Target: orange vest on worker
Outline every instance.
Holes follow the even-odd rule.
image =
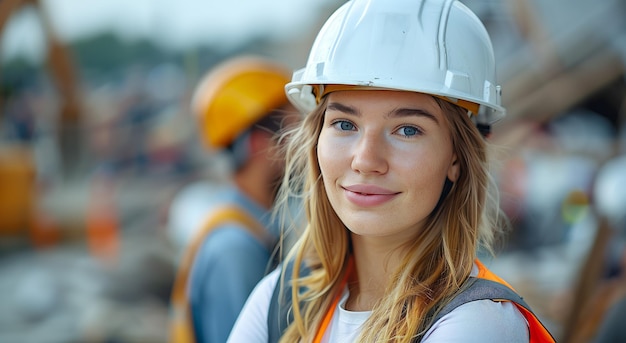
[[[556,341],[525,302],[508,283],[492,272],[476,258],[475,263],[479,269],[476,277],[470,277],[467,288],[457,296],[437,314],[432,322],[433,324],[440,318],[462,304],[478,300],[490,300],[498,302],[509,301],[515,305],[527,321],[529,329],[529,343],[555,343]],[[269,343],[277,342],[283,331],[287,327],[288,307],[275,305],[278,301],[280,287],[276,286],[274,292],[268,316]],[[329,309],[324,318],[316,336],[313,342],[320,342],[331,320],[339,299],[340,293]],[[285,303],[290,303],[291,290],[287,290],[283,294],[289,298]],[[288,263],[286,275],[291,276],[290,266]],[[419,336],[414,341],[419,343],[423,337]],[[479,292],[472,292],[479,288]],[[291,284],[287,281],[286,285]]]
[[[494,301],[512,301],[528,322],[530,343],[552,343],[556,342],[553,337],[547,329],[540,321],[527,305],[519,303],[515,301],[507,299],[490,299]],[[477,278],[493,281],[507,287],[514,292],[516,291],[505,281],[485,267],[477,258],[475,262],[479,270]]]
[[[177,271],[177,273],[171,295],[170,304],[170,343],[192,343],[196,342],[187,291],[191,268],[197,253],[202,244],[212,231],[219,226],[228,222],[232,222],[239,223],[246,228],[260,241],[269,246],[272,239],[265,228],[255,219],[239,208],[233,205],[231,206],[225,206],[213,212],[209,217],[202,227],[195,235],[185,251]]]

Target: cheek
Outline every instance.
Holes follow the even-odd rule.
[[[319,166],[321,170],[322,176],[324,179],[331,178],[336,172],[341,163],[346,160],[346,159],[339,145],[334,142],[326,135],[323,129],[318,139],[317,150],[317,157]]]
[[[394,171],[403,173],[407,179],[411,179],[421,175],[425,177],[432,174],[441,173],[443,161],[443,157],[438,150],[429,145],[425,144],[404,149],[395,149],[394,152],[387,155],[387,159],[392,166]]]
[[[450,162],[449,158],[437,154],[433,151],[421,150],[408,158],[398,159],[395,161],[397,169],[404,179],[409,181],[408,188],[414,190],[414,195],[430,202],[437,201],[441,193],[443,185],[448,173]]]

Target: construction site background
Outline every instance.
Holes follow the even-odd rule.
[[[0,59],[0,342],[165,342],[167,338],[168,301],[179,251],[166,232],[168,205],[177,190],[198,178],[220,183],[226,173],[222,156],[202,150],[188,106],[193,87],[206,69],[234,54],[253,53],[273,57],[296,69],[304,65],[313,37],[325,19],[344,1],[324,1],[312,12],[309,24],[287,40],[259,32],[226,46],[213,42],[172,52],[148,40],[130,41],[114,32],[102,31],[80,40],[66,41],[56,35],[54,18],[50,15],[54,0],[1,0],[0,5],[0,39],[7,40],[19,17],[29,13],[40,20],[44,57],[39,64],[20,58]],[[626,293],[626,0],[464,0],[484,21],[493,41],[507,117],[495,125],[489,140],[496,146],[493,175],[500,189],[500,204],[510,220],[510,230],[499,245],[497,257],[481,256],[489,267],[512,284],[540,316],[559,342],[591,342],[608,308]],[[197,11],[211,11],[210,5]]]

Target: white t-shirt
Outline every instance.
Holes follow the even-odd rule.
[[[480,300],[461,305],[434,323],[424,336],[422,343],[441,343],[448,342],[481,343],[490,342],[525,343],[529,342],[528,323],[513,303],[509,302],[496,302],[489,300]],[[235,324],[228,340],[229,343],[267,343],[268,337],[267,318],[269,306],[273,292],[280,275],[281,270],[277,269],[264,278],[253,291]],[[334,343],[355,342],[360,334],[360,328],[370,315],[371,311],[357,312],[345,310],[345,303],[349,295],[346,287],[330,324],[321,342],[328,343]],[[477,269],[474,265],[472,276],[477,275]]]

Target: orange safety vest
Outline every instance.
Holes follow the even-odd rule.
[[[190,273],[195,257],[202,244],[213,230],[219,226],[228,222],[240,223],[247,229],[260,241],[266,246],[270,246],[272,239],[268,232],[258,221],[236,206],[233,205],[220,208],[212,212],[200,230],[194,236],[184,253],[177,272],[171,295],[170,304],[171,308],[170,319],[170,343],[192,343],[196,342],[194,331],[187,290]]]
[[[490,299],[497,302],[508,301],[512,301],[528,322],[529,330],[529,343],[552,343],[556,342],[550,333],[531,310],[524,304],[519,303],[512,299],[504,298]],[[324,317],[313,342],[317,343],[321,342],[325,332],[329,325],[341,296],[340,292],[336,297]],[[506,282],[488,269],[476,258],[475,263],[478,267],[479,272],[476,278],[492,281],[507,287],[512,291],[515,292],[513,288]],[[352,265],[351,261],[347,274],[342,283],[340,289],[343,290],[346,281],[349,276]]]
[[[528,308],[514,301],[513,303],[527,320],[529,327],[529,343],[552,343],[556,342],[554,338],[533,312]],[[513,291],[515,291],[508,283],[492,272],[487,268],[476,258],[475,263],[478,267],[479,271],[477,277],[478,278],[489,280],[505,285]],[[491,299],[494,301],[512,301],[505,299]]]

